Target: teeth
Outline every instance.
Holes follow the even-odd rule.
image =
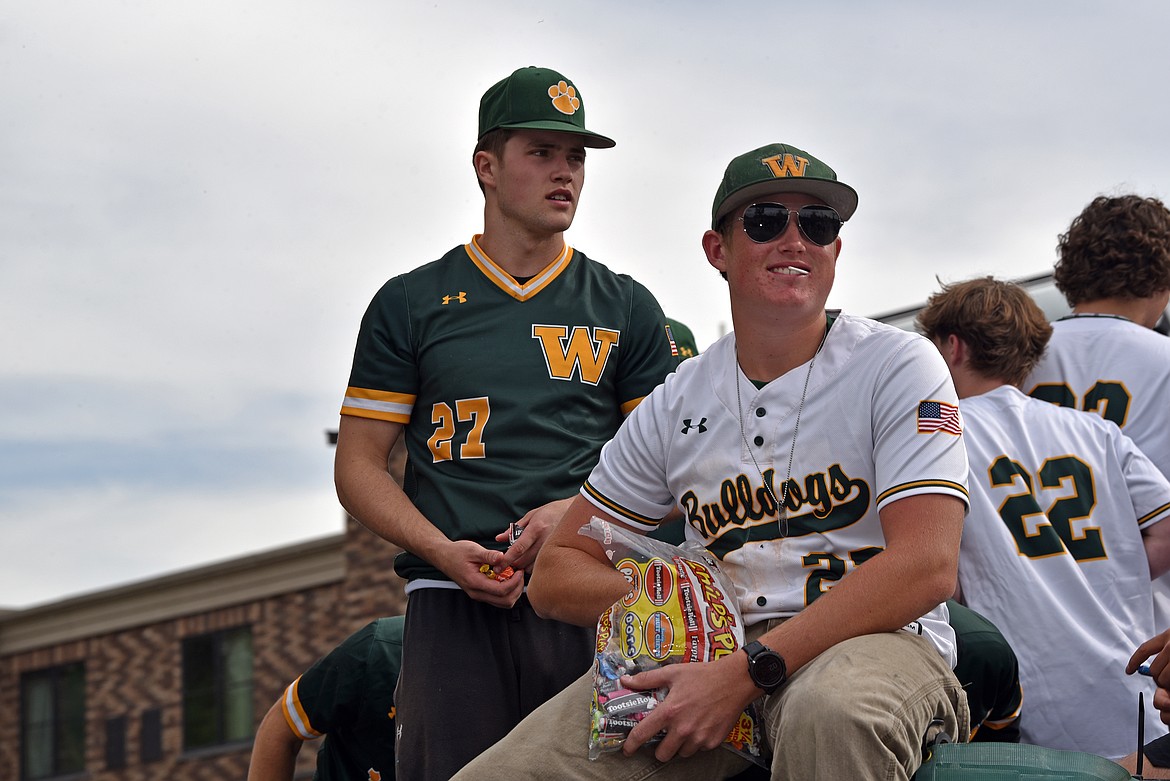
[[[775,269],[774,273],[789,275],[807,275],[809,271],[796,267],[790,266],[786,266]]]

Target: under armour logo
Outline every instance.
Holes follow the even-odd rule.
[[[460,291],[457,295],[453,296],[447,295],[443,296],[442,301],[442,305],[447,305],[453,301],[457,301],[459,303],[466,303],[467,300],[465,291]]]
[[[707,431],[707,427],[704,425],[707,419],[703,416],[697,423],[693,424],[691,418],[685,419],[683,421],[684,425],[680,432],[685,435],[692,429],[697,429],[699,433],[703,433]]]

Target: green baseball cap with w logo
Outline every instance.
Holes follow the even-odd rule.
[[[585,129],[585,115],[583,98],[574,84],[563,75],[550,69],[529,66],[519,69],[487,90],[480,101],[479,120],[479,138],[497,128],[517,128],[576,133],[582,136],[586,147],[608,148],[616,145],[612,139]]]
[[[717,229],[723,217],[760,197],[777,193],[798,193],[813,196],[835,209],[843,220],[848,220],[855,212],[859,197],[853,188],[839,181],[833,169],[808,153],[790,145],[777,143],[764,146],[734,158],[727,167],[715,197],[712,210],[712,229]]]

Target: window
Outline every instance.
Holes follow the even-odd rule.
[[[21,710],[22,778],[28,781],[83,771],[85,767],[85,679],[84,664],[80,662],[24,674],[21,678]]]
[[[107,770],[122,769],[126,767],[126,734],[127,718],[122,716],[108,718],[105,723],[105,765]]]
[[[161,735],[162,731],[161,711],[158,707],[144,711],[141,715],[139,744],[140,742],[140,761],[145,764],[161,760],[163,756]]]
[[[250,626],[184,639],[182,653],[183,675],[183,729],[185,749],[195,749],[248,740],[252,737],[253,721],[252,688],[252,640]]]

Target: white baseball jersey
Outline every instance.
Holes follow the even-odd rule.
[[[1022,387],[1029,395],[1078,409],[1095,412],[1116,423],[1158,467],[1170,479],[1170,338],[1123,318],[1105,315],[1074,315],[1053,323],[1053,334],[1044,356]],[[1170,627],[1170,573],[1154,582],[1155,620],[1159,628]]]
[[[916,494],[943,493],[966,500],[967,461],[960,434],[956,393],[945,364],[934,345],[921,337],[865,318],[838,314],[809,374],[808,362],[758,389],[739,370],[732,333],[685,363],[637,407],[602,453],[581,494],[636,528],[649,531],[677,504],[685,515],[686,537],[709,548],[721,559],[737,590],[737,597],[747,624],[797,613],[885,546],[878,511],[891,502]],[[942,604],[911,628],[928,635],[953,667],[955,639]],[[764,485],[771,483],[776,501],[782,498],[798,411],[800,420],[783,519]],[[806,375],[808,392],[800,410]]]
[[[960,556],[960,584],[965,603],[995,623],[1018,654],[1024,707],[1020,728],[1024,742],[1118,758],[1136,748],[1138,692],[1146,692],[1146,740],[1166,732],[1150,704],[1155,689],[1150,677],[1125,675],[1125,666],[1135,646],[1156,633],[1148,563],[1140,531],[1170,516],[1170,482],[1114,423],[1027,397],[1015,387],[1004,386],[960,401],[970,468],[971,508],[965,524]]]

